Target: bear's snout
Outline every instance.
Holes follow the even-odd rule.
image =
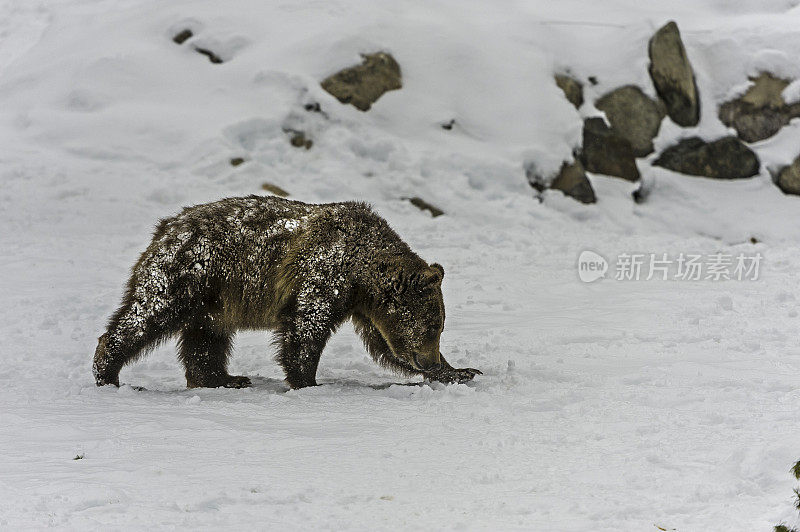
[[[414,352],[414,362],[418,369],[425,371],[429,371],[434,370],[439,368],[441,364],[439,355],[436,353],[432,356],[427,356],[419,352]]]

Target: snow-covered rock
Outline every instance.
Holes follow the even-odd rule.
[[[585,119],[583,133],[583,143],[581,153],[581,159],[586,169],[590,172],[619,177],[629,181],[636,181],[641,177],[636,164],[634,151],[629,140],[618,133],[607,125],[603,118],[594,117]]]
[[[666,106],[667,113],[676,124],[685,127],[696,126],[700,119],[700,102],[693,69],[690,62],[677,25],[674,21],[670,21],[656,32],[649,42],[649,51],[650,61],[649,72],[656,90]]]
[[[635,157],[643,157],[653,152],[653,140],[658,134],[662,120],[666,114],[662,102],[649,97],[637,86],[629,85],[614,90],[606,94],[595,102],[595,106],[605,114],[611,127],[611,132],[627,140],[630,144]]]
[[[710,142],[706,142],[696,136],[684,139],[663,151],[652,164],[683,174],[721,179],[734,179],[751,177],[757,175],[760,170],[760,163],[756,154],[748,147],[735,137],[726,137]]]
[[[737,130],[738,137],[747,142],[756,142],[770,137],[774,135],[794,118],[800,117],[800,103],[788,104],[783,97],[783,92],[789,85],[791,81],[778,78],[768,73],[762,73],[757,77],[749,79],[752,84],[745,94],[738,98],[723,103],[719,108],[719,118],[726,125]]]

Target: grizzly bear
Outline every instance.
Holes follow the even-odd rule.
[[[444,271],[440,264],[426,264],[367,204],[356,202],[311,204],[274,197],[249,196],[225,199],[184,209],[179,215],[161,220],[154,232],[152,241],[133,267],[121,306],[110,318],[106,331],[99,339],[92,370],[97,385],[119,385],[119,370],[174,334],[179,335],[178,352],[189,387],[249,387],[248,377],[230,375],[226,369],[234,333],[240,329],[271,329],[277,333],[278,360],[292,389],[315,385],[318,362],[329,336],[349,318],[375,362],[406,376],[418,375],[445,383],[470,381],[479,371],[471,368],[455,369],[441,356],[439,342],[446,318],[441,288]]]

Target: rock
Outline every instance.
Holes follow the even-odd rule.
[[[637,189],[633,191],[631,195],[635,203],[640,204],[645,203],[648,198],[650,193],[650,189],[641,185]]]
[[[428,211],[434,218],[439,216],[445,214],[442,210],[436,207],[422,199],[418,197],[406,197],[402,199],[409,201],[413,205],[419,209],[424,211]]]
[[[655,187],[655,180],[650,176],[645,175],[639,182],[637,189],[633,191],[631,195],[635,203],[640,204],[647,202],[650,195]]]
[[[334,96],[342,103],[351,104],[361,111],[366,111],[370,109],[372,104],[380,98],[385,92],[402,88],[402,84],[400,67],[393,57],[386,53],[380,52],[374,54],[364,55],[362,64],[345,69],[327,78],[321,82],[322,88]]]
[[[234,157],[229,160],[230,164],[235,167],[240,165],[244,163],[245,159],[241,157]]]
[[[546,189],[553,189],[562,191],[565,195],[573,198],[585,204],[591,204],[596,202],[596,197],[593,189],[585,173],[581,161],[577,159],[571,163],[564,162],[558,174],[552,179],[547,179],[537,173],[533,165],[529,165],[526,169],[526,177],[533,188],[540,192]]]
[[[291,135],[290,142],[292,146],[300,148],[305,147],[308,151],[313,145],[313,140],[305,138],[305,133],[301,131],[290,131]]]
[[[708,143],[697,137],[683,139],[677,144],[665,150],[653,164],[679,173],[721,179],[734,179],[750,177],[759,173],[760,163],[756,154],[735,137],[730,136]]]
[[[218,64],[223,63],[223,59],[212,51],[208,49],[199,47],[194,47],[195,51],[199,53],[208,57],[209,61],[214,64]]]
[[[659,96],[665,104],[667,113],[674,122],[683,127],[690,127],[698,124],[700,116],[700,102],[692,67],[688,58],[675,21],[671,21],[656,32],[649,42],[649,54],[650,60],[649,73]]]
[[[193,36],[193,32],[188,28],[183,30],[177,34],[173,38],[173,42],[179,45],[183,44],[187,40]]]
[[[550,188],[561,191],[566,195],[572,197],[585,204],[591,204],[596,202],[596,197],[593,189],[584,171],[581,161],[577,160],[570,164],[564,162],[558,175],[551,184]]]
[[[583,146],[581,154],[581,161],[585,169],[590,172],[620,177],[629,181],[637,181],[640,177],[632,147],[628,140],[618,135],[610,129],[602,118],[596,117],[585,119],[583,133]]]
[[[776,184],[784,193],[789,194],[800,195],[800,155],[793,162],[793,163],[780,169],[774,179]]]
[[[557,85],[563,92],[569,102],[578,109],[584,104],[583,92],[583,87],[581,83],[569,75],[561,74],[556,74],[554,78]]]
[[[280,187],[270,183],[266,182],[262,184],[261,188],[266,191],[278,196],[285,197],[289,196],[289,193]]]
[[[651,140],[657,136],[661,122],[665,115],[664,105],[660,101],[652,99],[643,93],[639,87],[628,85],[619,88],[601,97],[594,105],[604,112],[611,126],[612,132],[628,140],[636,157],[643,157],[655,151]]]
[[[754,83],[742,97],[722,104],[719,109],[719,118],[725,125],[735,128],[740,139],[748,142],[756,142],[767,138],[775,134],[793,118],[800,117],[800,104],[787,105],[781,94],[791,81],[775,77],[768,73],[761,73],[758,77],[749,79]]]

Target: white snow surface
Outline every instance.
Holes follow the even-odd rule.
[[[753,147],[764,162],[760,176],[731,183],[679,175],[638,162],[645,180],[654,187],[647,203],[633,204],[630,182],[591,175],[599,201],[590,207],[549,191],[539,203],[524,178],[524,162],[555,170],[580,141],[581,119],[593,113],[593,99],[621,84],[634,83],[654,95],[647,73],[647,40],[666,20],[678,21],[702,97],[702,123],[684,130],[665,120],[656,143],[657,151],[688,135],[712,139],[730,133],[716,118],[716,105],[764,68],[789,79],[800,78],[797,0],[739,0],[503,2],[398,0],[310,1],[1,0],[0,5],[0,449],[0,530],[57,529],[435,529],[592,531],[647,530],[768,530],[777,523],[796,524],[789,467],[800,458],[800,317],[800,198],[782,195],[766,170],[788,163],[800,152],[798,121]],[[126,278],[157,220],[191,204],[261,191],[266,180],[307,202],[365,199],[426,259],[444,264],[447,322],[441,345],[451,364],[484,370],[469,384],[443,386],[395,376],[372,363],[348,324],[328,344],[318,373],[319,387],[289,392],[265,331],[238,334],[230,370],[253,378],[253,389],[187,389],[172,341],[121,372],[122,388],[95,388],[90,368],[97,338],[121,297]],[[587,248],[612,259],[621,253],[761,253],[764,257],[758,281],[578,281],[576,259]],[[319,87],[319,80],[377,50],[391,51],[403,69],[403,89],[385,94],[367,114],[339,103]],[[573,110],[551,79],[565,70],[586,82],[586,106]],[[310,151],[291,147],[283,128],[302,129],[315,141]],[[418,195],[447,212],[435,219],[400,199]],[[208,47],[226,61],[216,66],[191,48]],[[170,37],[188,26],[196,35],[179,47]],[[318,101],[328,118],[302,108]],[[438,125],[455,118],[451,132]],[[233,168],[230,157],[248,160]]]

